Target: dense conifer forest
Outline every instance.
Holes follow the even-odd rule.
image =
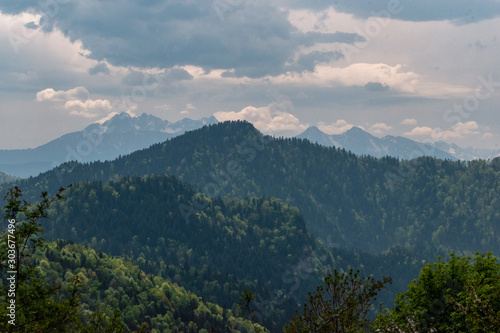
[[[320,146],[301,139],[274,138],[263,135],[247,122],[227,122],[205,127],[115,160],[84,164],[69,162],[39,176],[0,185],[2,194],[15,185],[22,189],[26,200],[35,201],[41,192],[55,193],[61,186],[74,185],[62,193],[64,197],[48,206],[43,237],[54,240],[45,250],[36,253],[36,264],[46,282],[52,285],[65,285],[77,274],[84,282],[81,291],[81,314],[124,325],[125,329],[134,330],[144,323],[158,332],[244,331],[258,322],[273,332],[280,332],[315,288],[321,285],[327,275],[359,268],[361,275],[381,279],[390,275],[393,284],[379,291],[377,299],[390,308],[399,292],[404,292],[426,264],[452,253],[466,257],[491,251],[493,256],[500,254],[500,158],[491,161],[455,162],[424,157],[409,161],[354,155],[344,150]],[[247,295],[255,315],[248,322],[239,317],[241,296]],[[403,318],[395,312],[387,313],[376,322],[401,327]],[[376,302],[370,309],[369,318],[376,318]]]
[[[390,157],[378,159],[366,156],[359,157],[346,151],[312,144],[306,140],[265,137],[247,122],[226,122],[202,128],[165,142],[112,161],[85,164],[67,163],[51,171],[18,183],[21,187],[29,189],[33,195],[43,190],[54,191],[61,186],[86,180],[106,182],[123,176],[166,174],[174,176],[212,197],[245,199],[260,196],[273,196],[300,209],[309,232],[318,238],[337,247],[376,253],[398,246],[414,251],[424,258],[433,259],[438,255],[453,252],[471,254],[477,251],[499,253],[500,203],[500,158],[490,161],[455,162],[425,157],[403,162]]]

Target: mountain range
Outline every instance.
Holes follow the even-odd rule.
[[[132,117],[126,113],[122,113],[101,124],[93,123],[81,131],[66,134],[48,143],[33,149],[0,150],[0,171],[11,176],[26,178],[49,170],[67,161],[89,162],[99,160],[111,160],[134,151],[146,148],[155,143],[161,142],[200,127],[218,122],[216,118],[212,117],[195,120],[187,118],[173,123],[145,113],[138,117]]]
[[[34,149],[0,150],[0,171],[10,176],[25,178],[47,171],[65,162],[73,161],[86,162],[112,160],[119,157],[164,141],[203,126],[219,122],[214,116],[195,120],[187,118],[173,123],[145,113],[138,117],[132,117],[126,113],[122,113],[101,124],[97,123],[91,124],[81,131],[67,134]],[[374,136],[358,127],[354,127],[342,134],[330,135],[323,132],[314,125],[295,137],[325,146],[342,148],[357,155],[367,155],[375,157],[389,156],[408,160],[421,156],[429,156],[441,159],[454,160],[468,160],[483,159],[487,160],[500,156],[500,150],[486,149],[464,148],[441,141],[429,143],[423,143],[399,136],[387,136],[380,138]],[[0,176],[0,184],[4,180]]]
[[[244,199],[259,196],[270,196],[282,199],[288,204],[299,207],[304,217],[308,231],[323,241],[333,243],[336,247],[353,248],[371,253],[379,253],[395,246],[403,246],[413,251],[417,248],[426,249],[426,257],[431,258],[436,254],[451,251],[499,250],[496,233],[500,195],[496,190],[500,158],[489,161],[479,160],[468,162],[444,160],[427,157],[421,157],[410,160],[400,160],[390,157],[376,158],[368,156],[359,156],[340,148],[326,147],[298,138],[276,138],[264,136],[248,122],[224,122],[201,128],[111,161],[84,163],[65,163],[54,169],[31,179],[17,181],[19,186],[33,192],[53,191],[62,186],[87,180],[106,182],[120,177],[168,174],[194,186],[211,197],[236,198]],[[493,235],[470,238],[462,235],[478,232],[482,235]],[[185,211],[185,216],[196,215],[197,208]],[[472,176],[475,180],[474,186],[467,186]],[[477,207],[478,197],[486,204]],[[457,239],[462,239],[458,248]]]
[[[342,134],[334,135],[330,135],[323,132],[314,125],[296,137],[305,139],[326,146],[332,146],[348,150],[358,155],[367,155],[377,157],[391,156],[403,159],[410,159],[422,156],[429,156],[442,159],[455,160],[467,160],[484,159],[488,160],[500,156],[500,150],[467,148],[462,148],[454,144],[449,144],[443,141],[439,141],[427,143],[418,142],[404,137],[390,135],[380,138],[374,136],[358,127],[354,127]]]
[[[264,135],[248,122],[238,121],[212,124],[110,161],[68,162],[38,176],[0,185],[0,193],[15,185],[23,190],[23,198],[33,202],[43,190],[54,194],[59,188],[74,184],[64,195],[66,199],[55,204],[48,213],[50,220],[44,225],[45,237],[69,239],[90,245],[94,250],[130,258],[145,272],[166,278],[209,301],[230,309],[246,288],[255,292],[255,305],[262,318],[261,322],[273,332],[278,332],[310,290],[331,270],[361,269],[363,275],[390,276],[395,280],[388,293],[379,298],[390,305],[396,292],[404,290],[425,263],[453,252],[458,255],[492,251],[496,256],[500,251],[500,158],[465,162],[423,157],[408,160],[386,157],[359,156],[341,148],[328,147],[298,138],[277,138]]]

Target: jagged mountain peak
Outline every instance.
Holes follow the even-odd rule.
[[[446,159],[456,159],[450,154],[435,148],[429,149],[426,145],[403,137],[387,136],[379,138],[367,132],[361,128],[354,126],[342,134],[332,135],[325,134],[319,130],[315,131],[315,135],[307,135],[312,132],[305,132],[296,137],[305,138],[323,145],[340,147],[350,151],[358,155],[368,155],[376,157],[392,156],[407,159],[425,155]]]
[[[137,117],[133,117],[127,113],[123,112],[102,123],[94,123],[88,126],[82,131],[66,134],[46,144],[33,149],[0,150],[0,170],[14,176],[21,177],[35,176],[42,172],[49,170],[62,163],[74,160],[81,162],[89,162],[99,160],[110,160],[122,155],[126,155],[134,151],[146,148],[156,143],[162,142],[189,131],[218,122],[216,118],[212,117],[195,120],[185,118],[177,122],[172,123],[150,114],[144,113]]]
[[[343,148],[359,155],[367,154],[376,157],[390,156],[397,157],[404,159],[411,159],[420,156],[430,156],[443,159],[458,160],[492,159],[500,155],[500,150],[484,149],[478,149],[470,147],[462,148],[455,144],[450,144],[443,141],[429,142],[418,142],[405,137],[399,136],[387,135],[382,138],[378,138],[358,127],[353,127],[342,134],[334,135],[329,135],[323,132],[313,125],[296,138],[303,138],[327,146],[334,146]]]

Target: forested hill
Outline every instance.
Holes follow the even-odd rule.
[[[245,122],[227,122],[205,127],[110,162],[84,164],[68,163],[50,172],[19,183],[23,187],[37,191],[49,187],[54,189],[78,181],[88,179],[104,181],[126,175],[170,174],[192,184],[212,196],[243,198],[262,195],[274,196],[300,208],[310,232],[336,246],[379,252],[398,245],[417,252],[430,259],[450,251],[461,253],[493,251],[496,255],[500,253],[500,158],[492,161],[455,162],[426,158],[404,161],[388,158],[359,157],[343,150],[319,146],[305,140],[264,137],[250,124]]]
[[[84,320],[92,323],[92,330],[81,330],[85,332],[119,332],[109,327],[112,320],[122,322],[124,326],[120,332],[146,332],[138,329],[146,323],[148,331],[165,332],[207,333],[212,332],[251,332],[252,328],[251,324],[234,312],[207,301],[164,278],[143,272],[129,260],[113,257],[89,247],[68,242],[49,242],[46,250],[35,254],[34,260],[37,269],[49,285],[67,287],[75,277],[81,278],[82,284],[79,290],[81,297],[79,310]]]
[[[10,176],[4,173],[0,172],[0,184],[16,181],[15,180],[19,178],[11,176]]]
[[[104,184],[97,182],[84,182],[75,185],[65,193],[65,199],[53,205],[49,212],[50,219],[44,225],[44,237],[68,239],[81,243],[87,243],[96,250],[131,258],[145,271],[171,280],[207,300],[230,309],[245,289],[251,290],[256,296],[255,305],[261,322],[275,333],[287,322],[307,297],[307,293],[322,283],[321,279],[334,269],[347,271],[350,267],[362,269],[364,275],[373,275],[379,278],[390,275],[395,281],[391,292],[384,292],[380,299],[386,304],[392,303],[396,291],[402,291],[422,266],[421,261],[405,252],[396,249],[378,257],[339,249],[329,249],[315,241],[306,230],[304,221],[298,209],[274,198],[253,198],[249,200],[209,198],[188,188],[172,176],[127,177]],[[197,209],[186,219],[185,213],[190,207]]]

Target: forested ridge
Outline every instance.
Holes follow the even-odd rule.
[[[492,161],[454,162],[424,157],[409,161],[353,155],[345,150],[325,147],[299,139],[274,138],[262,135],[251,124],[244,122],[227,122],[205,127],[112,161],[82,164],[69,162],[37,177],[0,185],[3,192],[15,185],[25,189],[25,197],[32,201],[42,190],[54,193],[60,186],[75,185],[64,193],[64,199],[53,204],[48,211],[50,219],[44,223],[45,237],[88,244],[92,249],[129,259],[145,272],[176,283],[204,300],[235,312],[236,304],[245,290],[252,290],[258,320],[273,332],[280,332],[310,292],[333,270],[345,272],[352,268],[359,269],[363,275],[377,277],[392,276],[393,285],[378,298],[387,305],[392,304],[397,292],[403,292],[425,263],[452,252],[465,256],[478,252],[500,254],[500,158]],[[174,325],[171,317],[165,325]],[[183,325],[191,325],[182,318]]]
[[[250,332],[250,322],[238,316],[239,310],[233,311],[208,302],[170,281],[155,275],[145,273],[130,261],[117,257],[112,257],[100,251],[96,251],[88,246],[79,245],[72,242],[55,241],[47,244],[47,248],[34,253],[31,259],[40,276],[50,285],[63,287],[60,297],[70,297],[66,289],[76,277],[82,282],[78,290],[80,305],[78,310],[83,322],[94,325],[90,332],[104,332],[112,320],[122,324],[123,330],[127,332],[136,331],[141,327],[160,332],[210,332],[214,330],[218,332],[232,332],[237,329],[243,332]]]
[[[0,184],[12,182],[16,180],[18,178],[6,174],[2,172],[0,172]]]
[[[351,248],[377,253],[395,246],[401,246],[428,259],[450,252],[471,254],[476,251],[500,253],[500,159],[489,161],[455,162],[424,157],[408,161],[400,161],[390,157],[380,159],[364,156],[360,157],[340,149],[323,147],[305,140],[265,137],[247,122],[227,122],[205,127],[110,162],[99,162],[87,164],[68,163],[40,176],[19,182],[20,186],[38,191],[84,180],[106,181],[130,175],[170,174],[213,196],[247,198],[258,196],[273,196],[299,208],[304,217],[307,228],[313,235],[338,247]]]
[[[205,299],[230,309],[245,289],[252,290],[256,295],[256,302],[263,323],[267,328],[276,329],[283,326],[312,289],[319,285],[323,277],[334,269],[347,270],[351,267],[363,269],[363,273],[378,276],[388,275],[391,270],[397,269],[395,287],[381,297],[386,302],[392,302],[396,291],[402,291],[421,267],[422,261],[401,249],[394,249],[383,255],[375,256],[341,249],[329,248],[318,242],[307,232],[303,218],[298,209],[274,198],[259,197],[246,200],[211,198],[196,192],[173,177],[172,176],[127,177],[104,184],[97,182],[85,182],[77,184],[65,193],[66,199],[54,205],[49,211],[50,219],[45,226],[45,237],[67,239],[82,243],[87,243],[96,250],[131,258],[145,271],[171,280]],[[192,198],[206,203],[206,207],[199,210],[186,220],[180,206],[193,207]]]

